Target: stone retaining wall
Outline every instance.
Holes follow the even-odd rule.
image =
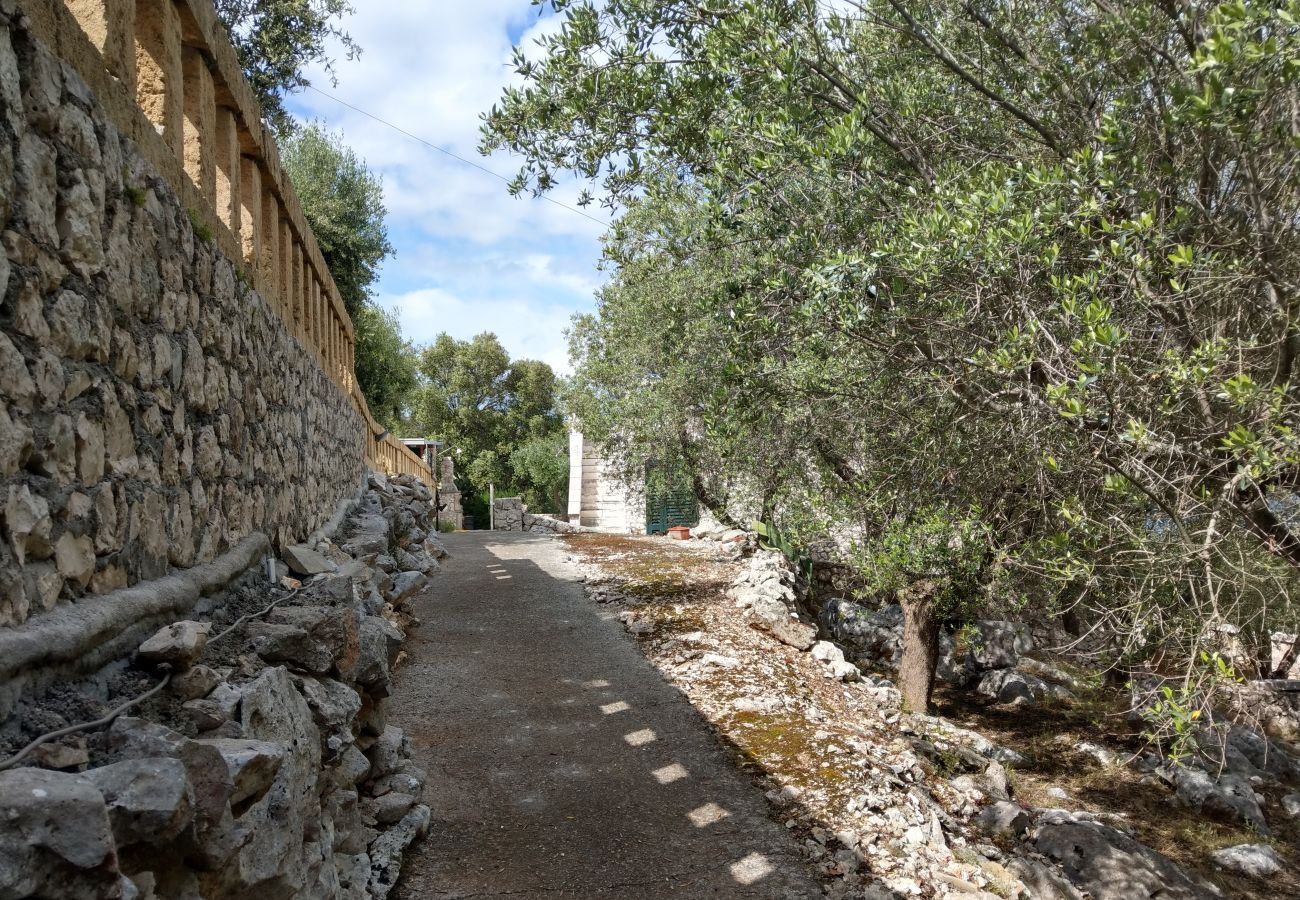
[[[123,134],[74,67],[60,60],[38,38],[32,20],[10,0],[0,0],[0,298],[0,498],[5,540],[0,546],[0,626],[17,624],[44,610],[212,559],[256,530],[282,545],[304,538],[329,517],[339,500],[354,495],[371,450],[366,417],[276,308],[245,277],[195,209],[186,204],[140,146]]]
[[[133,658],[84,682],[64,683],[55,695],[25,700],[0,729],[0,795],[0,897],[245,900],[384,900],[399,876],[403,852],[430,824],[430,810],[420,802],[426,774],[411,762],[411,743],[386,718],[392,675],[408,630],[419,625],[409,602],[427,586],[445,552],[434,534],[430,489],[410,475],[387,479],[372,473],[368,489],[333,541],[287,548],[284,562],[297,577],[270,586],[258,567],[182,621],[164,627],[140,645]],[[96,719],[129,697],[138,703],[106,729],[91,728],[31,744],[54,729]],[[151,697],[143,692],[166,672],[169,680]]]

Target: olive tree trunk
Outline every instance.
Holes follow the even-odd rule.
[[[939,652],[940,623],[934,603],[936,584],[924,579],[898,592],[904,618],[903,650],[899,670],[899,687],[907,707],[911,712],[922,713],[928,712],[934,684]]]

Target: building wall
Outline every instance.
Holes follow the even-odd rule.
[[[645,500],[641,489],[622,480],[611,463],[603,456],[598,445],[586,442],[580,433],[572,432],[570,436],[570,520],[580,525],[614,533],[631,533],[640,534],[645,532]]]

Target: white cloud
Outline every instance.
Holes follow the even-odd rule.
[[[408,334],[421,342],[431,341],[438,333],[445,331],[458,339],[466,339],[485,331],[494,331],[513,358],[540,359],[562,374],[569,371],[567,351],[563,338],[572,311],[562,306],[521,299],[458,295],[436,288],[427,288],[391,296],[381,296],[377,301],[399,315]]]
[[[568,368],[562,332],[574,310],[589,309],[601,278],[595,269],[604,225],[544,200],[510,198],[502,181],[432,149],[309,89],[291,99],[293,110],[343,132],[346,140],[384,180],[389,229],[397,256],[383,267],[377,299],[399,311],[406,336],[422,343],[443,330],[462,338],[484,330],[495,331],[513,353],[542,359],[562,369]],[[320,89],[410,133],[510,178],[520,161],[498,153],[486,161],[477,154],[480,117],[517,77],[510,66],[511,34],[523,34],[523,45],[558,28],[558,18],[540,17],[529,0],[478,0],[474,3],[449,3],[444,0],[390,0],[355,4],[359,11],[343,25],[364,51],[354,62],[335,51],[337,87],[318,71],[310,77]],[[581,186],[568,183],[553,193],[556,201],[575,206]],[[586,212],[604,222],[604,212],[590,208]]]

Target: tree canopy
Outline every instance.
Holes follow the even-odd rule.
[[[378,276],[379,265],[393,252],[387,234],[381,181],[341,138],[313,122],[282,136],[281,159],[354,326],[356,379],[372,413],[380,423],[391,429],[402,418],[416,388],[415,350],[402,336],[396,316],[371,304],[371,289]]]
[[[562,170],[589,176],[593,196],[626,211],[610,234],[608,257],[615,275],[595,318],[578,321],[574,333],[583,422],[602,423],[631,459],[668,439],[715,493],[777,515],[807,539],[849,540],[866,583],[895,590],[902,578],[931,585],[926,615],[952,621],[978,608],[1021,603],[1080,614],[1092,645],[1111,662],[1147,658],[1156,650],[1190,662],[1213,637],[1207,623],[1232,623],[1255,635],[1296,616],[1288,598],[1300,560],[1300,537],[1287,524],[1300,474],[1295,361],[1297,350],[1297,80],[1300,76],[1300,3],[1102,3],[858,0],[555,2],[565,24],[515,63],[522,79],[484,119],[484,150],[508,148],[524,158],[514,191],[548,191]],[[924,706],[929,684],[913,684],[908,699]],[[949,540],[935,539],[936,522],[948,522]]]
[[[563,513],[568,479],[567,439],[557,400],[557,378],[548,364],[530,359],[513,360],[494,334],[484,332],[465,342],[442,333],[418,354],[421,381],[407,426],[415,433],[437,438],[458,451],[458,471],[467,492],[466,510],[486,517],[484,501],[490,483],[496,485],[498,496],[517,492],[535,512]]]
[[[284,97],[311,84],[303,72],[311,65],[318,64],[333,78],[333,60],[329,55],[328,44],[336,40],[350,59],[360,55],[360,48],[340,25],[341,19],[355,11],[347,0],[215,0],[216,12],[229,30],[232,44],[268,122],[283,134],[294,129],[294,120],[284,107]]]

